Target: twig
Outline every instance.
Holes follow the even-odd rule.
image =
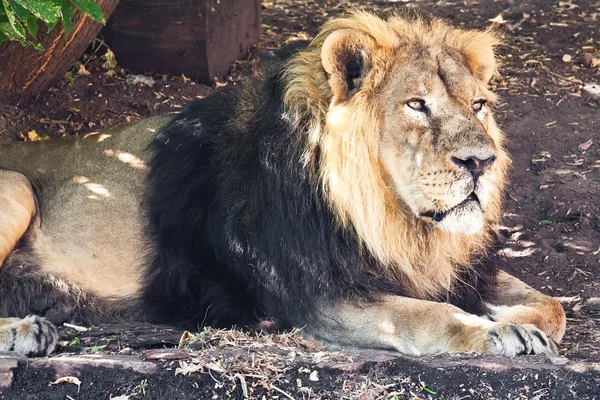
[[[544,64],[540,62],[539,64],[542,68],[544,70],[549,74],[569,82],[576,84],[581,84],[584,82],[575,78],[567,77],[553,72],[547,68]]]
[[[90,328],[79,326],[64,322],[63,325],[65,327],[74,329],[80,332],[86,332],[90,330]]]
[[[290,394],[286,392],[274,385],[271,385],[272,388],[286,397],[291,400],[296,400]]]
[[[236,373],[238,374],[235,374],[235,377],[239,379],[241,386],[244,399],[248,399],[249,398],[248,393],[247,383],[244,377],[245,376],[240,373]]]

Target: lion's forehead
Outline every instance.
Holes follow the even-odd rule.
[[[483,95],[481,85],[473,76],[461,58],[460,54],[455,54],[439,49],[430,52],[414,51],[409,47],[403,51],[399,52],[396,58],[396,62],[389,67],[389,79],[384,83],[388,86],[389,97],[401,102],[402,97],[398,97],[398,93],[405,96],[417,96],[439,98],[447,98],[452,101],[468,101],[475,97]]]

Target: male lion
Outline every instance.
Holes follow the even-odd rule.
[[[415,11],[405,11],[384,17],[361,11],[327,23],[309,46],[300,45],[269,54],[258,77],[190,104],[180,115],[157,117],[80,138],[1,147],[0,157],[0,317],[0,348],[32,355],[51,354],[58,339],[54,323],[73,319],[90,323],[117,318],[142,318],[182,325],[252,325],[264,319],[275,320],[281,328],[302,327],[305,335],[332,346],[394,350],[411,356],[449,352],[473,352],[510,355],[555,352],[565,330],[565,315],[559,303],[496,268],[480,263],[501,212],[501,200],[509,158],[490,109],[496,97],[485,87],[495,70],[494,50],[498,40],[493,32],[458,29]]]

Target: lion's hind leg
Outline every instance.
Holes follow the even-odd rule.
[[[56,347],[59,338],[57,329],[53,324],[41,317],[32,315],[22,319],[18,318],[0,318],[0,351],[14,351],[29,356],[39,356],[48,355],[52,353]]]
[[[28,228],[34,215],[36,210],[34,194],[29,180],[23,175],[18,173],[4,170],[0,170],[0,266],[5,261]]]
[[[0,170],[0,268],[29,228],[32,219],[36,212],[36,205],[33,191],[29,180],[23,175],[12,171]],[[32,315],[22,318],[0,318],[0,351],[14,351],[29,356],[35,356],[48,355],[53,352],[58,342],[58,333],[56,328],[52,323],[41,317]],[[6,309],[11,300],[1,295],[0,314],[6,314],[2,310]],[[12,278],[1,269],[0,279]],[[0,292],[11,296],[10,291],[0,288]],[[11,286],[14,282],[2,282],[7,286]],[[11,294],[18,297],[17,293]]]

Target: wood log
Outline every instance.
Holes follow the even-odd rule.
[[[119,65],[137,72],[151,72],[178,75],[182,74],[209,84],[215,77],[224,78],[228,73],[234,61],[245,55],[251,44],[258,42],[260,35],[260,0],[122,0],[102,32],[104,39],[115,55]]]
[[[45,50],[40,52],[31,47],[22,47],[20,43],[6,40],[0,48],[0,96],[19,94],[37,95],[58,82],[83,53],[102,28],[102,24],[95,22],[83,13],[77,10],[73,19],[71,31],[66,39],[61,24],[49,33],[45,30],[45,26],[40,28],[38,37]],[[120,0],[96,0],[103,12],[106,20],[110,16]]]

